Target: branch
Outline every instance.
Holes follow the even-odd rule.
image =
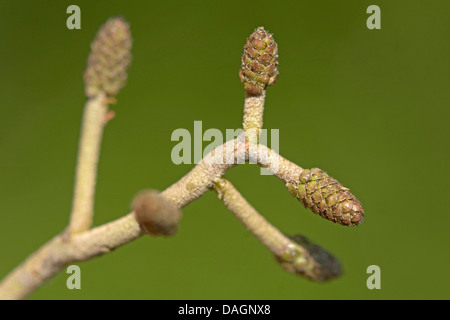
[[[247,219],[251,223],[243,222],[268,248],[280,259],[280,263],[287,269],[295,273],[303,274],[312,279],[313,274],[298,270],[303,270],[302,263],[295,269],[290,270],[291,262],[283,253],[291,247],[293,242],[289,240],[257,213],[233,187],[230,183],[220,179],[227,170],[235,166],[239,158],[251,159],[251,156],[258,160],[258,164],[266,168],[287,183],[298,178],[303,169],[265,146],[259,145],[257,149],[260,155],[248,155],[248,144],[242,144],[242,135],[237,138],[229,141],[211,151],[203,160],[181,179],[159,194],[165,198],[177,208],[182,208],[198,198],[213,187],[217,190],[221,190],[222,199],[229,209],[243,221]],[[70,263],[84,261],[111,251],[141,236],[143,232],[135,218],[133,211],[124,217],[104,225],[82,233],[73,235],[69,241],[65,235],[59,235],[46,244],[9,274],[0,284],[0,299],[21,299],[25,297],[63,268]],[[234,149],[232,163],[226,163],[226,149]],[[306,248],[293,250],[294,255],[299,254],[306,255]],[[320,265],[313,263],[315,272]],[[322,271],[321,276],[315,275],[317,282],[323,275]]]
[[[0,283],[0,299],[23,299],[50,278],[64,268],[68,264],[87,260],[111,251],[141,236],[144,232],[136,221],[134,211],[122,218],[91,230],[76,234],[69,238],[65,233],[57,236],[43,246],[9,274]],[[235,160],[231,164],[225,163],[226,157],[224,150],[231,147],[234,151],[232,159],[237,159],[240,154],[245,153],[245,145],[237,143],[239,138],[236,138],[211,151],[205,158],[180,180],[159,194],[178,208],[182,208],[202,195],[212,187],[214,181],[224,174],[227,170],[235,165]]]
[[[65,267],[69,263],[84,261],[96,256],[106,253],[131,241],[143,234],[133,212],[122,218],[91,230],[76,234],[68,239],[65,234],[57,236],[42,247],[14,270],[0,283],[0,299],[20,299],[24,298],[42,284]],[[236,165],[238,159],[243,157],[247,159],[248,145],[242,144],[242,135],[237,138],[229,141],[216,148],[206,155],[203,160],[181,179],[159,194],[165,198],[177,208],[182,208],[198,198],[214,186],[213,182],[218,180],[227,170]],[[232,149],[233,160],[228,162],[226,151]],[[288,161],[284,159],[281,163]],[[268,168],[272,168],[269,163]]]
[[[319,169],[304,169],[282,157],[267,147],[259,144],[248,134],[253,130],[261,129],[266,86],[272,85],[277,79],[277,46],[272,36],[260,27],[250,36],[244,49],[240,77],[246,91],[244,114],[244,134],[216,148],[180,180],[158,194],[152,192],[139,196],[133,205],[134,211],[119,219],[88,231],[92,223],[93,204],[98,158],[104,123],[108,119],[107,104],[125,83],[126,73],[130,60],[131,37],[128,26],[121,18],[109,19],[100,31],[92,45],[92,50],[84,77],[86,94],[90,98],[86,105],[79,151],[72,215],[68,233],[64,232],[48,242],[17,267],[0,282],[0,299],[23,299],[68,264],[87,260],[111,251],[139,237],[145,232],[154,235],[171,235],[175,233],[181,214],[179,210],[198,198],[211,188],[215,188],[223,202],[238,219],[272,251],[281,265],[290,272],[303,275],[317,281],[327,280],[338,275],[340,271],[339,264],[335,258],[318,246],[310,243],[302,236],[287,238],[253,209],[229,182],[221,178],[229,168],[246,161],[262,166],[284,181],[290,192],[304,205],[325,218],[348,225],[356,225],[362,221],[363,212],[359,202],[347,189]]]

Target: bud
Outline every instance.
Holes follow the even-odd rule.
[[[86,97],[92,98],[103,91],[107,96],[112,97],[116,96],[120,89],[125,85],[127,77],[127,69],[131,61],[131,51],[132,39],[128,23],[123,18],[110,18],[100,29],[91,45],[91,51],[88,60],[88,65],[84,75]]]
[[[284,269],[288,272],[305,277],[311,280],[319,282],[330,280],[341,275],[342,272],[339,260],[318,245],[309,242],[308,239],[300,235],[296,235],[289,238],[294,241],[286,250],[283,255],[275,256],[276,259]]]
[[[325,172],[317,168],[311,169],[304,169],[299,176],[299,181],[294,182],[288,186],[288,190],[299,199],[299,200],[306,208],[310,208],[314,213],[318,214],[324,218],[343,225],[351,226],[359,224],[363,222],[364,212],[361,202],[346,188],[336,180],[331,177]]]
[[[271,86],[276,82],[278,74],[279,73],[277,68],[278,62],[278,50],[277,45],[273,38],[272,34],[268,33],[263,27],[258,27],[250,36],[247,40],[242,57],[241,69],[239,73],[240,79],[247,93],[253,95],[260,95],[267,86]]]
[[[180,219],[182,215],[180,210],[155,190],[144,190],[136,196],[132,203],[132,208],[135,213],[136,219],[144,231],[154,236],[172,236],[177,232]]]

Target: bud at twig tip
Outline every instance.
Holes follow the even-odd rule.
[[[308,239],[300,235],[296,235],[290,238],[293,242],[288,247],[282,255],[276,255],[275,258],[287,272],[302,276],[317,282],[327,281],[340,276],[342,272],[341,266],[339,260],[318,245],[309,242]]]
[[[260,95],[266,88],[266,86],[271,86],[276,82],[278,74],[279,73],[277,68],[278,62],[278,49],[277,44],[274,40],[273,35],[269,33],[262,27],[258,27],[249,37],[244,47],[244,51],[242,56],[241,67],[239,74],[241,82],[244,83],[244,87],[247,93],[251,95]]]
[[[298,198],[305,208],[309,208],[315,213],[326,219],[343,225],[352,226],[363,223],[364,211],[361,202],[345,187],[321,169],[314,168],[312,169],[304,169],[301,173],[298,180],[288,185],[288,190]]]
[[[131,61],[131,51],[132,41],[130,29],[128,24],[123,18],[117,17],[115,18],[110,18],[99,30],[94,40],[91,45],[91,51],[88,60],[88,65],[84,74],[85,88],[85,92],[88,97],[92,98],[102,92],[110,97],[114,97],[125,84],[127,77],[127,69]]]

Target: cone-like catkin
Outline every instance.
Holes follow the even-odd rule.
[[[129,25],[121,18],[110,18],[100,29],[91,45],[91,52],[88,59],[88,65],[84,75],[86,97],[92,98],[101,92],[105,92],[107,96],[114,97],[125,84],[127,77],[127,69],[131,61],[131,50],[132,40]]]
[[[244,87],[247,92],[252,95],[260,95],[267,86],[271,86],[276,82],[278,74],[279,73],[277,68],[278,62],[278,50],[277,45],[272,35],[266,31],[263,27],[258,27],[250,36],[247,40],[242,57],[241,69],[239,73],[240,79],[244,84]]]
[[[136,219],[144,231],[154,236],[169,236],[173,235],[177,232],[180,219],[182,215],[180,210],[155,190],[146,190],[139,193],[132,202],[132,208],[135,213]]]
[[[295,244],[290,248],[287,251],[285,256],[275,256],[276,259],[285,270],[291,273],[299,275],[318,282],[325,281],[335,278],[341,275],[342,271],[339,260],[321,247],[308,241],[308,239],[300,235],[295,235],[295,236],[289,238],[291,239],[303,249],[301,250]]]
[[[299,176],[299,181],[287,186],[292,194],[296,196],[299,200],[306,208],[310,208],[314,213],[318,214],[324,218],[343,225],[351,226],[359,224],[363,222],[364,211],[360,202],[351,192],[336,180],[320,169],[315,168],[311,169],[304,169]]]

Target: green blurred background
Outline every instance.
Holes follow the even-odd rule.
[[[283,272],[269,252],[228,212],[212,191],[186,207],[178,235],[170,239],[143,237],[107,255],[81,264],[82,290],[68,290],[65,285],[68,275],[62,272],[31,295],[31,299],[389,299],[450,298],[449,213],[449,124],[450,38],[449,1],[323,1],[11,1],[0,1],[0,279],[67,224],[70,210],[81,115],[85,101],[82,78],[92,38],[109,16],[123,15],[131,25],[134,42],[128,85],[119,93],[115,119],[106,128],[100,161],[95,220],[96,226],[128,214],[131,199],[142,188],[166,189],[191,169],[192,165],[174,165],[171,161],[171,132],[178,127],[193,131],[194,120],[203,120],[203,128],[234,129],[241,126],[244,92],[237,76],[245,38],[260,24],[273,33],[279,46],[280,76],[276,85],[268,89],[264,127],[280,129],[280,153],[304,168],[321,167],[353,191],[363,204],[367,215],[363,225],[352,229],[331,223],[304,209],[275,177],[259,175],[259,167],[244,164],[225,174],[248,200],[272,223],[288,234],[301,233],[335,254],[342,262],[345,274],[339,279],[321,285]],[[81,30],[66,29],[66,8],[72,3],[81,7]],[[366,8],[372,4],[380,5],[382,30],[368,30]],[[367,267],[374,264],[381,267],[381,290],[366,289]]]

